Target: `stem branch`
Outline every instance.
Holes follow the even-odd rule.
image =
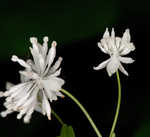
[[[63,89],[60,90],[69,97],[75,102],[85,115],[89,121],[91,125],[96,133],[98,137],[102,137],[102,136],[95,124],[90,116],[86,110],[83,106],[72,94],[67,91]]]

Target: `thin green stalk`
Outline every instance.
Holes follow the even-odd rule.
[[[95,124],[90,116],[86,110],[83,106],[72,94],[67,91],[63,89],[61,89],[61,91],[73,100],[79,107],[85,115],[89,121],[91,125],[96,133],[98,137],[102,137],[102,136]]]
[[[113,137],[112,136],[114,132],[117,121],[119,113],[121,101],[121,84],[118,70],[116,73],[117,77],[118,89],[118,101],[116,110],[116,114],[115,115],[113,124],[111,130],[109,137]]]
[[[64,123],[58,115],[52,110],[51,111],[52,113],[60,123],[62,125],[64,125]]]

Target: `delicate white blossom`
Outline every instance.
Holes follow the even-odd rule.
[[[59,90],[60,90],[63,84],[64,84],[64,80],[58,77],[59,76],[61,72],[61,68],[59,68],[59,67],[61,63],[62,59],[60,56],[58,59],[53,66],[53,63],[56,53],[56,46],[57,44],[54,40],[51,45],[51,47],[48,51],[48,37],[44,37],[43,41],[43,45],[40,45],[35,37],[30,38],[31,45],[33,46],[29,48],[33,57],[33,60],[30,59],[25,62],[24,60],[20,59],[15,55],[13,55],[11,59],[13,62],[17,62],[26,69],[22,71],[18,71],[20,72],[21,79],[21,83],[17,85],[12,85],[14,84],[8,83],[6,85],[6,90],[8,90],[4,92],[0,92],[0,96],[2,97],[6,97],[4,104],[5,108],[6,106],[6,111],[1,112],[1,116],[4,117],[11,113],[15,111],[18,112],[17,118],[20,119],[24,116],[24,122],[26,123],[30,122],[30,119],[34,110],[40,112],[44,115],[48,115],[47,116],[50,121],[51,117],[51,109],[50,104],[53,100],[57,100],[57,96],[64,97]]]
[[[101,50],[103,52],[109,55],[110,57],[109,59],[103,62],[93,69],[98,70],[106,67],[106,69],[108,73],[109,76],[112,76],[118,69],[123,73],[128,76],[128,73],[124,68],[121,63],[130,64],[128,63],[132,63],[135,61],[132,58],[128,57],[121,57],[125,55],[126,55],[132,51],[136,50],[135,49],[135,47],[131,41],[130,43],[130,36],[129,29],[126,29],[124,33],[122,38],[118,37],[115,37],[115,33],[113,28],[110,35],[107,27],[106,30],[103,36],[103,37],[99,43],[98,41],[98,46]]]

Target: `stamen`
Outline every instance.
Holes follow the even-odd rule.
[[[24,60],[20,59],[15,55],[13,55],[11,59],[13,62],[17,62],[21,65],[26,68],[31,69],[30,65],[25,62]]]
[[[0,91],[0,97],[3,97],[4,96],[4,92]]]
[[[48,120],[51,120],[51,116],[48,116]]]
[[[35,37],[31,37],[30,40],[31,43],[33,44],[37,43],[37,38]]]
[[[115,35],[114,28],[112,28],[111,35],[112,38],[115,38]]]
[[[46,43],[49,41],[48,37],[46,35],[43,39],[43,42]]]
[[[11,59],[12,61],[17,62],[18,61],[18,57],[15,55],[13,55]]]
[[[53,46],[57,46],[57,42],[55,41],[53,41],[51,45]]]

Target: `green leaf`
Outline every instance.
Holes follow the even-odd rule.
[[[73,129],[72,126],[67,126],[69,125],[64,124],[61,129],[61,131],[60,136],[56,136],[59,137],[75,137],[75,134]]]

